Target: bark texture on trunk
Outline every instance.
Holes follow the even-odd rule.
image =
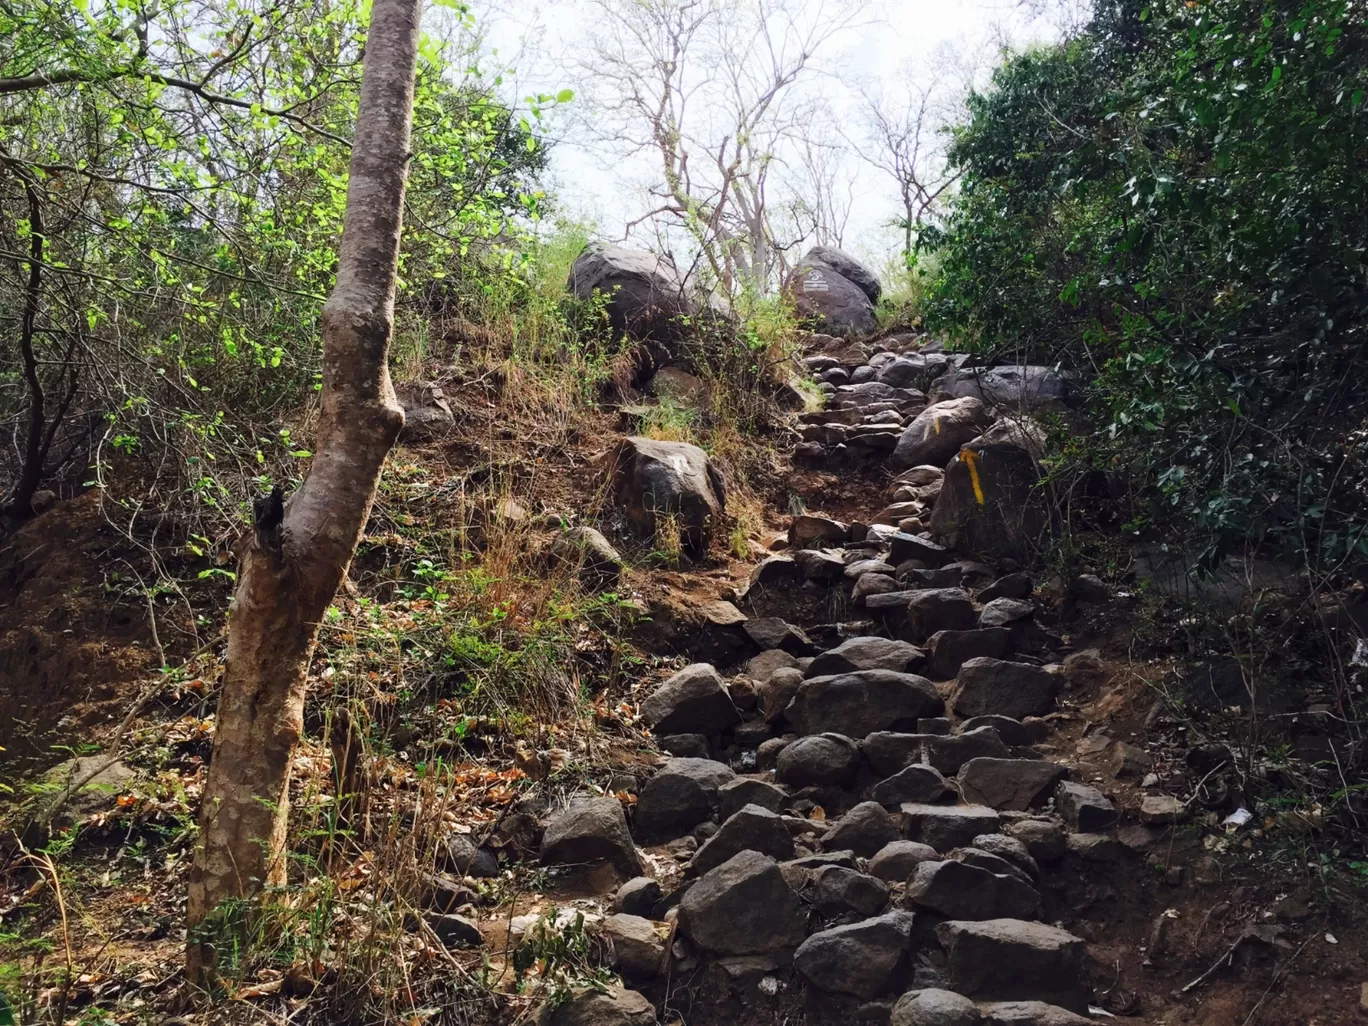
[[[223,929],[224,911],[286,877],[285,845],[292,755],[301,732],[307,673],[321,618],[347,571],[371,508],[382,465],[404,422],[387,371],[409,150],[421,0],[375,0],[369,27],[336,282],[322,313],[323,357],[322,409],[313,462],[304,484],[286,504],[281,524],[261,524],[245,545],[230,620],[228,647],[217,715],[216,736],[200,811],[200,837],[189,879],[187,911],[187,972],[195,983],[212,976],[215,960],[214,935]]]

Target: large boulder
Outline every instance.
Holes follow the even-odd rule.
[[[893,465],[900,467],[912,467],[925,464],[943,467],[960,451],[961,447],[978,437],[992,422],[987,408],[981,400],[972,396],[936,403],[925,408],[902,432],[892,457]]]
[[[1098,1020],[1083,1016],[1064,1008],[1043,1002],[1027,1000],[1028,1001],[994,1002],[984,1003],[981,1009],[983,1026],[1095,1026]]]
[[[603,299],[604,309],[614,330],[636,339],[674,340],[681,335],[682,319],[691,317],[697,310],[683,277],[668,257],[620,246],[596,246],[585,250],[573,263],[568,280],[569,291],[578,299],[591,300],[597,292]]]
[[[947,680],[955,677],[964,663],[971,658],[980,657],[1005,658],[1011,654],[1013,645],[1012,630],[998,627],[967,630],[942,630],[929,637],[925,644],[929,652],[927,671],[934,680]]]
[[[907,767],[879,782],[871,791],[873,801],[884,807],[895,809],[908,802],[926,804],[938,803],[953,794],[942,774],[931,765],[915,764]]]
[[[604,797],[572,804],[549,823],[543,836],[540,853],[541,861],[548,865],[576,865],[603,860],[611,864],[624,880],[642,875],[642,866],[632,841],[621,805],[615,797]]]
[[[1019,446],[975,439],[965,444],[947,465],[942,486],[931,512],[929,528],[945,545],[983,556],[1018,559],[1030,552],[1049,528],[1049,515],[1037,486],[1041,477],[1034,455]]]
[[[432,382],[415,382],[396,385],[396,395],[404,411],[405,419],[398,441],[403,444],[420,444],[433,441],[446,436],[454,429],[456,420],[442,389]]]
[[[666,528],[668,518],[676,520],[681,533],[680,540],[687,554],[695,558],[704,554],[725,510],[726,490],[723,478],[702,449],[689,443],[662,441],[633,436],[621,441],[611,460],[611,487],[615,500],[636,529],[653,537]]]
[[[869,999],[892,990],[906,970],[911,953],[911,940],[914,918],[912,913],[900,910],[861,922],[821,931],[806,939],[794,954],[794,967],[814,986],[822,990],[846,993]]]
[[[1119,816],[1114,804],[1095,788],[1084,784],[1062,780],[1057,785],[1054,797],[1056,809],[1067,824],[1080,833],[1093,834],[1107,830],[1116,825]]]
[[[728,766],[711,760],[694,758],[675,758],[670,760],[647,783],[638,796],[635,818],[636,831],[648,840],[661,840],[679,836],[711,817],[719,802],[719,788],[736,776]]]
[[[856,285],[869,299],[871,303],[878,303],[883,288],[876,275],[852,256],[837,248],[819,245],[811,248],[804,257],[805,261],[824,264]]]
[[[858,856],[867,858],[874,855],[890,843],[898,840],[898,828],[891,816],[879,803],[872,801],[858,804],[837,821],[821,838],[823,849],[827,851],[852,851]]]
[[[853,337],[871,334],[877,326],[872,299],[858,285],[827,264],[818,260],[803,259],[794,270],[786,282],[784,291],[794,306],[799,317],[816,325],[823,331],[838,336]]]
[[[1016,365],[991,368],[960,367],[949,370],[931,383],[930,389],[957,397],[975,397],[990,405],[1017,411],[1031,410],[1063,401],[1069,394],[1070,382],[1064,374],[1050,367],[1037,365]]]
[[[950,921],[938,925],[935,933],[946,953],[946,971],[951,988],[971,998],[1022,999],[1044,1000],[1074,1010],[1087,1009],[1080,978],[1085,946],[1083,940],[1062,930],[1039,923],[1006,918],[978,922]]]
[[[924,843],[902,840],[895,840],[885,845],[868,862],[868,872],[877,878],[889,882],[904,883],[922,862],[940,861],[942,857],[934,848]]]
[[[802,734],[831,731],[851,737],[862,737],[878,731],[915,727],[918,718],[940,716],[944,709],[944,702],[934,684],[919,675],[876,669],[810,678],[801,684],[785,712],[786,719]]]
[[[930,845],[938,851],[947,853],[957,848],[969,845],[976,835],[998,832],[1001,820],[997,812],[984,806],[948,806],[908,803],[901,807],[905,838]]]
[[[802,943],[806,935],[806,913],[798,896],[788,885],[779,866],[773,859],[754,851],[743,851],[706,874],[686,892],[679,905],[679,928],[698,948],[720,955],[760,954],[794,947]]]
[[[665,943],[651,920],[638,916],[618,913],[606,917],[602,924],[604,934],[612,944],[614,965],[625,976],[639,979],[652,977],[656,975],[664,958]]]
[[[845,866],[826,865],[812,871],[809,882],[802,892],[802,897],[824,917],[853,916],[863,918],[879,914],[887,905],[889,889],[886,883],[875,877]]]
[[[976,657],[965,661],[958,672],[952,703],[956,713],[965,718],[993,714],[1020,720],[1028,716],[1043,716],[1053,710],[1061,682],[1059,677],[1037,666],[986,657]]]
[[[656,689],[641,705],[642,719],[661,735],[694,733],[715,735],[741,721],[740,713],[736,709],[720,676],[710,664],[696,662],[676,673]]]

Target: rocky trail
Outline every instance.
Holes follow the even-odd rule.
[[[595,717],[599,730],[527,718],[520,734],[467,716],[446,697],[421,718],[382,713],[404,677],[375,685],[376,731],[387,733],[368,772],[359,838],[337,869],[354,902],[336,920],[344,935],[377,911],[403,913],[394,933],[411,965],[436,969],[460,1023],[537,1021],[543,1026],[849,1026],[1077,1026],[1084,1023],[1214,1026],[1356,1023],[1368,1008],[1361,899],[1319,871],[1307,838],[1327,825],[1311,814],[1250,801],[1245,773],[1286,771],[1238,766],[1239,733],[1199,729],[1132,653],[1138,596],[1086,573],[1067,580],[1029,573],[1047,512],[1037,507],[1043,416],[1068,419],[1070,381],[1046,367],[975,366],[914,331],[857,341],[817,333],[806,338],[806,375],[825,396],[821,408],[782,416],[765,493],[768,508],[738,554],[727,477],[700,446],[635,434],[648,400],[635,391],[576,436],[568,471],[519,493],[547,512],[534,519],[503,491],[481,525],[517,520],[512,545],[535,565],[631,611],[623,638],[635,654],[613,686],[586,705],[580,684],[572,716]],[[212,727],[189,688],[167,721],[142,728],[143,745],[170,744],[168,759],[129,764],[86,755],[55,770],[93,783],[68,803],[65,825],[87,824],[88,905],[119,926],[89,932],[81,957],[98,966],[116,937],[122,962],[83,977],[81,998],[135,993],[150,980],[168,997],[182,956],[176,855],[152,893],[108,883],[147,815],[171,822],[191,809]],[[401,391],[409,419],[401,468],[424,507],[451,487],[424,480],[422,468],[521,458],[532,467],[556,448],[533,437],[529,456],[481,379],[452,378]],[[288,969],[264,968],[242,998],[330,1014],[311,967],[286,954]],[[329,765],[349,765],[334,736],[301,752],[296,792],[311,773],[329,790]],[[667,364],[645,388],[659,398],[705,387],[692,373]],[[872,316],[871,297],[854,286],[836,292],[861,324]],[[1297,741],[1334,747],[1333,726],[1322,714]],[[434,600],[397,601],[399,637]],[[449,764],[448,794],[415,771]],[[74,537],[93,499],[64,505]],[[19,915],[33,892],[14,888],[4,913]],[[36,562],[19,579],[45,580]],[[807,385],[789,383],[790,407]]]
[[[891,457],[901,467],[885,501],[858,520],[797,514],[743,581],[720,582],[719,598],[678,616],[671,649],[701,658],[644,691],[639,712],[664,754],[653,768],[615,774],[608,795],[539,808],[541,840],[528,854],[552,871],[547,893],[599,925],[616,969],[634,990],[582,990],[548,1015],[558,1026],[613,1026],[679,1019],[689,1023],[890,1023],[894,1026],[1070,1026],[1091,1022],[1237,1022],[1182,1009],[1182,996],[1206,983],[1172,956],[1181,916],[1229,914],[1234,906],[1208,889],[1220,876],[1202,834],[1229,835],[1240,828],[1200,805],[1200,775],[1218,773],[1230,756],[1218,750],[1160,767],[1131,731],[1119,740],[1085,714],[1123,702],[1101,685],[1113,675],[1098,650],[1072,646],[1050,625],[1064,609],[1116,602],[1104,582],[1085,576],[1045,596],[1009,556],[983,563],[941,543],[970,534],[976,552],[1010,550],[1022,525],[1016,469],[1030,455],[1029,410],[1057,398],[1064,383],[1040,367],[971,372],[910,336],[859,346],[816,335],[806,362],[828,396],[825,410],[803,415],[797,458],[839,473]],[[631,438],[619,450],[618,503],[648,518],[654,504],[685,511],[686,530],[704,531],[714,487],[692,446]],[[1288,955],[1284,919],[1267,912],[1243,931],[1223,960],[1226,968]]]

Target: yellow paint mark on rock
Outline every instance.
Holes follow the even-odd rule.
[[[978,456],[973,450],[963,449],[959,455],[969,469],[971,483],[976,501],[981,505],[985,505],[985,498],[977,465]]]

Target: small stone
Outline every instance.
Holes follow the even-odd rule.
[[[1112,777],[1120,780],[1139,779],[1147,775],[1153,766],[1153,760],[1148,754],[1138,747],[1125,742],[1118,741],[1112,743],[1107,752],[1107,762],[1109,771]]]
[[[889,808],[897,808],[907,802],[932,804],[940,802],[953,793],[942,774],[932,766],[919,764],[909,766],[875,785],[871,792],[872,801]]]
[[[1108,830],[1116,824],[1118,815],[1114,805],[1098,789],[1082,784],[1064,780],[1059,783],[1055,796],[1056,809],[1070,827],[1081,833],[1096,833]]]
[[[859,803],[847,813],[822,836],[822,845],[827,850],[849,850],[861,857],[871,857],[889,843],[898,839],[898,830],[891,816],[877,801]]]
[[[1164,795],[1151,795],[1143,797],[1140,807],[1140,817],[1143,823],[1153,825],[1165,825],[1178,822],[1185,817],[1186,807],[1176,797]]]
[[[891,882],[903,882],[910,877],[920,863],[939,860],[943,857],[929,845],[913,841],[897,840],[891,842],[878,851],[868,864],[868,870],[870,874],[880,879]]]
[[[475,922],[467,917],[455,914],[429,914],[426,918],[428,924],[441,942],[447,949],[478,947],[483,945],[483,938]]]
[[[1026,847],[1031,856],[1039,862],[1053,862],[1062,858],[1069,848],[1065,832],[1058,824],[1047,820],[1027,819],[1008,824],[1004,832],[1009,836],[1021,841]]]
[[[914,803],[906,803],[901,808],[906,839],[927,843],[940,852],[947,852],[966,845],[978,834],[998,832],[1000,817],[995,810],[982,806],[942,806]]]
[[[614,964],[626,976],[639,979],[657,976],[665,954],[665,943],[652,922],[646,918],[624,914],[613,914],[603,920],[603,931],[612,943],[614,955]]]
[[[978,1026],[983,1020],[976,1005],[969,999],[951,991],[939,989],[923,989],[911,991],[899,998],[892,1011],[889,1026]]]
[[[662,891],[658,882],[648,877],[640,876],[623,883],[615,894],[612,907],[615,912],[650,919],[656,904],[662,899]]]

